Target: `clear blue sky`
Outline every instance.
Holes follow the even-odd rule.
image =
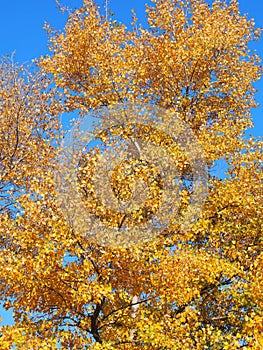
[[[0,23],[0,57],[8,53],[10,54],[15,51],[15,59],[20,63],[31,61],[34,58],[48,53],[47,42],[47,37],[43,27],[44,21],[48,22],[57,29],[62,29],[67,16],[61,14],[57,8],[55,0],[1,0]],[[108,0],[112,11],[121,22],[128,24],[131,18],[131,9],[134,8],[140,21],[145,24],[145,15],[144,10],[146,1],[142,0],[128,0],[124,1],[118,0]],[[240,0],[240,8],[243,13],[248,13],[249,18],[254,18],[256,23],[257,27],[263,27],[263,0]],[[252,111],[255,127],[250,132],[257,136],[262,136],[263,132],[263,79],[257,83],[256,87],[259,91],[257,94],[257,100],[261,106]],[[62,3],[67,5],[72,8],[81,6],[82,0],[61,0]],[[252,46],[263,59],[263,35],[261,40]],[[0,316],[4,317],[6,323],[11,321],[10,313],[3,315],[3,311],[0,307]],[[96,1],[101,5],[103,1]]]

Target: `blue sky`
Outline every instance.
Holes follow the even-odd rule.
[[[20,63],[28,62],[37,57],[48,53],[47,42],[47,37],[43,27],[45,21],[50,23],[55,29],[62,29],[67,16],[61,14],[57,8],[55,0],[17,0],[7,1],[1,0],[0,23],[0,57],[8,53],[10,54],[15,51],[15,60]],[[131,9],[134,8],[138,18],[143,23],[145,23],[145,0],[128,0],[124,1],[116,0],[108,0],[112,11],[121,22],[128,24],[131,18]],[[250,18],[254,18],[256,23],[257,27],[263,27],[263,0],[240,0],[240,8],[243,13],[247,13]],[[257,109],[252,110],[255,127],[249,132],[257,136],[262,136],[263,132],[263,79],[255,84],[258,91],[256,98],[260,105]],[[263,58],[263,35],[259,42],[255,43],[251,48],[257,52]],[[72,8],[81,6],[82,0],[63,0],[62,3],[66,4]],[[11,312],[5,313],[0,307],[0,317],[5,317],[5,323],[11,322]],[[97,3],[102,4],[102,0]]]

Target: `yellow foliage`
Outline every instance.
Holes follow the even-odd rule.
[[[249,54],[248,43],[260,35],[253,22],[240,14],[237,1],[214,1],[211,6],[202,0],[155,0],[147,9],[149,28],[135,28],[128,30],[125,26],[103,16],[93,1],[84,1],[83,6],[70,14],[62,34],[49,30],[51,55],[39,60],[40,72],[34,73],[16,67],[8,61],[3,61],[0,67],[0,255],[1,297],[6,309],[14,308],[14,325],[0,327],[0,349],[7,349],[172,349],[256,349],[262,349],[263,266],[262,251],[263,242],[262,141],[243,137],[245,130],[251,126],[250,109],[255,106],[253,83],[260,77],[259,57]],[[80,110],[81,117],[97,107],[113,105],[125,101],[155,104],[171,113],[176,112],[198,139],[203,149],[209,173],[209,192],[199,217],[187,232],[183,232],[177,219],[154,240],[126,248],[105,247],[90,241],[74,229],[59,207],[55,184],[58,148],[55,144],[60,137],[59,112]],[[158,211],[161,202],[163,185],[157,174],[158,170],[138,158],[121,163],[112,173],[111,182],[114,194],[122,201],[128,200],[138,179],[150,187],[145,206],[131,213],[125,224],[131,226],[146,221]],[[101,149],[86,152],[79,163],[79,188],[87,210],[115,229],[124,224],[123,216],[111,209],[106,210],[96,195],[92,182],[96,163]],[[174,160],[184,181],[178,213],[183,213],[191,199],[190,164],[172,139],[144,125],[138,132],[141,139],[163,146]],[[113,136],[128,139],[134,137],[132,125],[109,130],[99,133],[100,142],[107,141]],[[225,178],[220,180],[213,172],[215,162],[223,158],[228,166]],[[129,151],[140,154],[140,147],[132,142]],[[44,71],[54,77],[50,82]]]

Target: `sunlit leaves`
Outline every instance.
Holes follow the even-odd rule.
[[[250,40],[256,40],[260,34],[252,22],[240,14],[237,1],[226,2],[216,1],[210,6],[203,0],[178,1],[154,1],[147,9],[149,27],[128,29],[114,20],[104,18],[93,1],[85,1],[81,8],[70,14],[62,34],[49,30],[51,55],[40,59],[41,71],[33,74],[30,70],[21,69],[4,60],[1,65],[0,96],[0,224],[1,246],[0,255],[1,297],[7,309],[14,307],[15,325],[1,327],[0,347],[6,350],[14,346],[19,349],[201,349],[262,349],[262,308],[262,244],[263,212],[262,175],[262,141],[244,138],[244,131],[251,126],[250,109],[255,106],[253,84],[260,76],[259,57],[250,54],[248,47]],[[177,112],[193,131],[202,145],[209,169],[209,195],[198,219],[187,232],[182,232],[176,219],[157,239],[142,245],[118,250],[102,247],[76,232],[59,210],[54,185],[54,169],[56,165],[56,139],[60,137],[57,116],[61,111],[79,109],[82,116],[91,109],[128,100],[154,103],[172,112]],[[140,160],[138,147],[132,142],[129,151],[137,156],[117,166],[110,176],[114,195],[122,201],[128,200],[139,179],[149,187],[147,205],[131,215],[125,224],[133,225],[149,218],[159,208],[163,187],[156,168]],[[92,181],[100,149],[96,148],[81,159],[79,169],[79,187],[87,209],[115,228],[120,226],[123,218],[119,213],[103,208],[97,198]],[[172,140],[146,126],[137,131],[141,139],[165,147],[173,158],[183,181],[179,213],[184,211],[191,201],[190,163]],[[133,135],[127,124],[124,128],[110,129],[99,134],[100,141]],[[213,166],[218,159],[224,159],[228,166],[222,180],[214,172]],[[42,68],[52,75],[53,81],[63,92],[63,99],[43,72]]]

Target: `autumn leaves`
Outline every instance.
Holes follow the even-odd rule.
[[[0,256],[1,296],[7,308],[14,307],[15,324],[1,328],[0,344],[2,349],[98,349],[237,349],[242,348],[260,350],[262,341],[262,205],[262,141],[244,138],[244,131],[251,126],[250,109],[255,106],[253,82],[260,77],[259,58],[249,53],[248,43],[259,35],[252,22],[240,14],[237,1],[225,2],[215,1],[211,6],[202,0],[184,1],[156,0],[148,9],[149,27],[129,30],[122,24],[102,16],[93,2],[86,0],[81,8],[70,14],[63,33],[50,32],[51,55],[39,60],[40,73],[28,75],[10,63],[2,63],[0,84],[1,166],[0,171],[1,217],[0,222],[1,244]],[[57,116],[64,111],[77,111],[81,116],[69,135],[65,137],[61,154],[57,143],[62,134]],[[225,178],[219,178],[213,171],[213,164],[221,158],[227,163]],[[132,307],[135,295],[140,303],[135,315]],[[94,129],[87,122],[93,115],[97,122]]]

